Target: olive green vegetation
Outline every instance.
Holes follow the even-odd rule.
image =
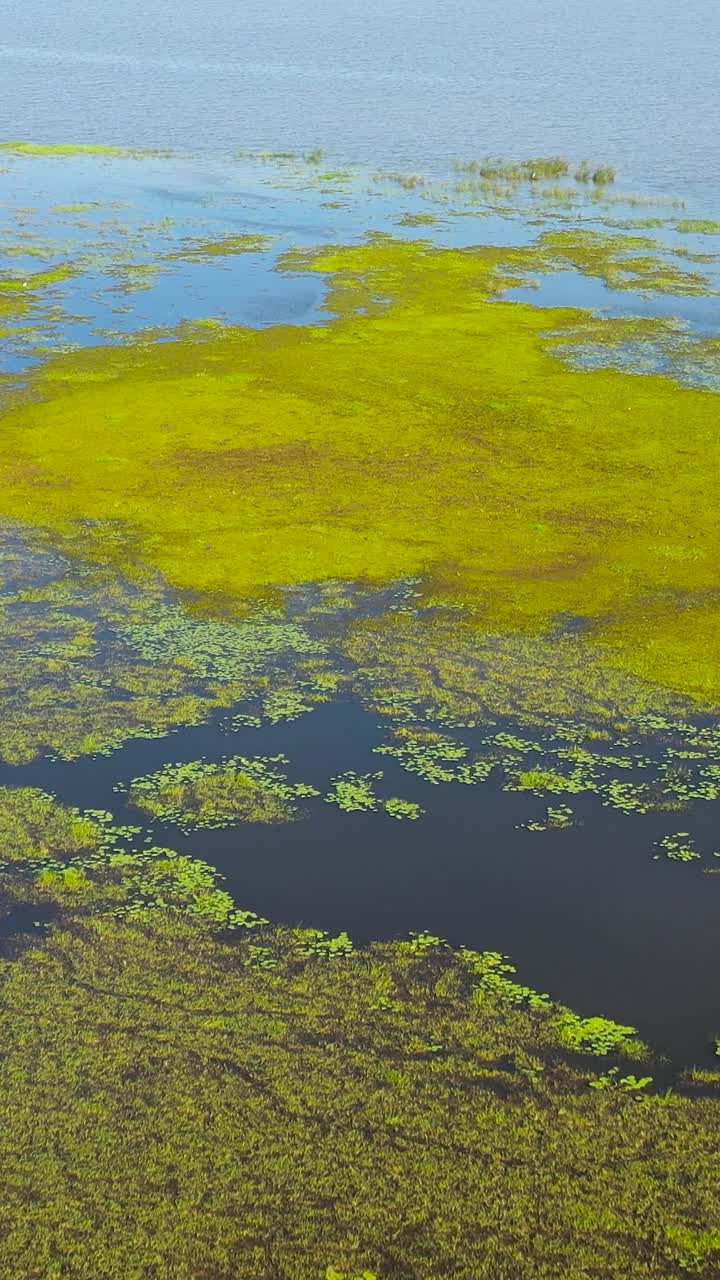
[[[16,901],[55,905],[59,922],[45,937],[14,942],[0,963],[2,1223],[0,1269],[17,1280],[96,1280],[286,1277],[430,1275],[504,1280],[615,1275],[641,1280],[692,1274],[711,1279],[720,1260],[720,1218],[717,1193],[720,1108],[716,1072],[690,1072],[674,1093],[658,1091],[633,1030],[601,1017],[581,1017],[518,982],[512,967],[499,953],[452,950],[431,934],[356,951],[345,933],[333,938],[313,929],[279,929],[236,907],[204,863],[161,849],[132,852],[133,829],[114,830],[96,814],[95,849],[79,848],[73,826],[82,816],[44,797],[41,815],[19,789],[14,802],[4,789],[2,811],[32,812],[39,845],[3,869],[3,893]]]
[[[640,318],[632,317],[609,321],[601,316],[586,314],[572,330],[561,331],[550,338],[555,352],[579,368],[611,368],[636,374],[661,372],[689,386],[720,391],[720,340],[691,334],[680,324],[667,317]]]
[[[4,711],[0,724],[0,757],[8,763],[23,764],[47,752],[66,759],[113,750],[130,737],[161,737],[179,726],[204,721],[216,707],[228,707],[245,698],[253,723],[291,718],[327,698],[336,681],[324,655],[324,646],[301,625],[285,621],[276,611],[258,608],[246,615],[209,618],[184,609],[150,575],[137,573],[133,585],[97,565],[65,563],[40,543],[19,537],[16,530],[5,528],[0,539],[0,621],[0,697]],[[101,557],[103,544],[115,555],[126,540],[122,530],[110,524],[91,529],[92,550]]]
[[[69,266],[59,266],[47,270],[0,279],[0,289],[5,295],[19,293],[25,290],[34,291],[65,280],[71,277],[74,273],[73,268]]]
[[[500,159],[487,158],[479,161],[459,162],[456,167],[459,172],[474,174],[486,179],[519,183],[568,175],[570,167],[569,162],[561,157],[541,157],[520,162],[508,162]]]
[[[296,799],[318,795],[319,791],[307,784],[289,782],[282,767],[288,763],[286,756],[279,755],[271,757],[234,757],[218,762],[199,760],[181,764],[169,764],[152,774],[133,779],[128,786],[128,798],[132,806],[161,819],[177,823],[184,830],[201,827],[218,828],[241,822],[271,823],[291,821],[303,815]]]
[[[720,734],[704,717],[720,705],[714,482],[718,457],[715,396],[656,375],[580,366],[594,349],[619,362],[633,344],[678,352],[682,339],[662,321],[614,321],[502,301],[502,291],[539,273],[574,268],[623,290],[708,294],[712,284],[656,240],[577,230],[547,233],[526,249],[444,250],[377,236],[358,246],[286,255],[282,270],[323,272],[329,284],[325,324],[252,331],[211,323],[114,347],[59,355],[8,389],[0,443],[0,516],[11,522],[3,532],[0,756],[9,762],[110,751],[132,736],[159,736],[228,707],[227,730],[293,719],[348,691],[382,720],[377,752],[429,784],[496,782],[538,805],[525,830],[559,832],[574,824],[573,796],[589,792],[624,813],[669,812],[720,795]],[[20,1280],[292,1280],[405,1280],[409,1276],[504,1280],[717,1276],[720,1262],[718,1073],[690,1071],[674,1093],[661,1092],[631,1028],[575,1014],[520,983],[502,955],[450,949],[429,935],[356,951],[345,933],[281,929],[238,907],[209,864],[160,846],[101,812],[76,810],[35,789],[0,787],[0,901],[58,917],[50,930],[5,941],[1,959],[0,1271]],[[285,757],[235,757],[170,765],[126,785],[137,812],[193,829],[297,818],[316,788],[288,782]],[[418,804],[381,793],[383,774],[344,771],[330,780],[322,801],[371,822],[422,817]],[[680,830],[648,843],[647,855],[702,865],[712,854]],[[477,179],[507,187],[568,173],[565,161]],[[247,237],[185,242],[182,258],[246,251]],[[124,262],[127,287],[144,287],[155,266]],[[28,308],[27,289],[2,290],[0,307]],[[430,190],[419,175],[389,175],[401,188]]]
[[[479,176],[484,180],[509,184],[522,184],[545,179],[571,176],[571,166],[569,161],[559,156],[526,159],[520,162],[510,162],[499,159],[488,158],[478,161],[461,162],[456,165],[457,172]],[[572,173],[576,182],[582,184],[591,182],[600,187],[614,183],[617,171],[610,165],[593,166],[587,161],[582,161]]]
[[[416,820],[424,812],[419,804],[397,797],[381,798],[376,794],[375,784],[383,778],[383,771],[377,771],[360,775],[353,771],[348,771],[331,779],[332,785],[324,800],[347,812],[367,812],[381,810],[397,820]]]
[[[440,224],[442,220],[438,215],[428,212],[406,212],[398,217],[397,221],[399,225],[412,227],[421,226],[436,226]]]
[[[87,202],[78,202],[54,205],[51,209],[51,213],[56,214],[66,214],[85,213],[96,209],[114,207],[113,205],[103,201],[91,201]]]
[[[704,219],[684,219],[676,224],[676,230],[680,232],[691,233],[714,234],[720,234],[720,220]]]
[[[445,250],[380,237],[357,247],[288,255],[285,270],[324,272],[331,286],[327,309],[335,314],[324,326],[208,330],[204,340],[88,350],[52,358],[16,393],[6,411],[0,455],[0,511],[51,532],[69,551],[96,554],[114,565],[143,560],[174,586],[234,601],[272,585],[335,578],[384,582],[423,573],[433,592],[464,603],[483,630],[541,634],[559,612],[584,616],[616,667],[714,706],[720,696],[717,650],[720,614],[713,594],[718,547],[711,478],[718,469],[715,397],[659,377],[569,368],[549,350],[545,333],[571,331],[584,315],[497,301],[510,272],[529,269],[530,250]],[[577,234],[572,252],[563,232],[535,247],[535,258],[594,256],[598,272],[616,260],[615,238]],[[109,521],[120,533],[115,546],[104,534]]]
[[[235,256],[239,254],[263,252],[272,245],[272,236],[260,234],[243,234],[241,235],[228,235],[210,239],[197,238],[188,240],[182,248],[167,255],[167,260],[203,261],[209,258]]]
[[[647,293],[670,293],[680,295],[706,294],[712,291],[709,279],[698,272],[689,272],[671,261],[666,251],[651,237],[609,234],[603,231],[572,228],[543,234],[531,252],[531,258],[535,258],[539,269],[554,269],[571,267],[585,275],[600,278],[609,288]]]
[[[3,862],[25,861],[32,859],[73,855],[96,850],[104,841],[104,830],[95,817],[61,805],[50,795],[37,788],[0,786],[0,856]]]
[[[162,151],[120,147],[98,144],[44,144],[27,141],[0,141],[0,152],[8,152],[19,156],[38,157],[76,157],[80,156],[101,157],[145,157],[153,155],[168,155],[168,151]]]
[[[592,1276],[673,1277],[686,1270],[708,1278],[716,1273],[720,1243],[717,1197],[718,1097],[645,1095],[646,1075],[601,1071],[581,1050],[622,1047],[623,1030],[601,1019],[582,1019],[532,998],[503,974],[499,958],[452,953],[424,939],[356,952],[322,950],[312,933],[263,930],[230,947],[179,913],[157,911],[124,923],[79,916],[2,970],[3,1103],[0,1142],[5,1179],[0,1260],[14,1277],[213,1277],[316,1277],[330,1265],[352,1276],[363,1268],[387,1278],[414,1273],[453,1277]]]
[[[422,621],[407,617],[367,621],[352,628],[347,647],[356,664],[353,685],[370,710],[388,719],[390,732],[374,751],[392,757],[407,771],[434,785],[443,783],[482,784],[492,779],[508,792],[528,790],[537,795],[599,795],[603,804],[624,813],[671,812],[688,808],[695,801],[715,802],[720,796],[720,734],[717,725],[683,718],[681,703],[644,682],[631,679],[600,663],[584,639],[567,635],[550,641],[504,636],[478,636],[474,629],[436,619]],[[482,738],[463,730],[485,728]],[[508,732],[508,718],[517,728]]]

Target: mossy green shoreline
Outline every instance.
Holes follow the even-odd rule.
[[[515,1280],[545,1276],[714,1277],[720,1256],[717,1183],[720,1130],[720,1072],[690,1072],[668,1093],[653,1080],[654,1067],[629,1027],[573,1013],[518,982],[511,965],[498,953],[451,949],[428,933],[356,951],[347,935],[275,927],[237,908],[206,865],[163,848],[133,852],[137,830],[112,828],[107,814],[79,814],[37,791],[0,787],[0,825],[15,840],[16,856],[1,869],[4,903],[52,904],[59,915],[46,940],[15,939],[0,959],[1,1098],[0,1150],[5,1171],[0,1266],[15,1278],[192,1280],[205,1275],[221,1280],[375,1275],[390,1280],[408,1275]]]

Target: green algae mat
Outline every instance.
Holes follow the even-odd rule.
[[[18,1278],[396,1279],[407,1277],[714,1277],[720,1264],[717,892],[720,882],[720,537],[717,526],[720,256],[712,210],[630,190],[603,164],[469,162],[448,178],[324,169],[321,155],[229,158],[212,178],[192,158],[103,148],[7,143],[0,151],[0,1001],[3,1089],[2,1270]]]

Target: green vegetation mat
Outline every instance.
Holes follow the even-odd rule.
[[[0,1151],[4,1172],[0,1241],[0,1267],[7,1276],[48,1280],[174,1280],[341,1276],[499,1278],[716,1276],[720,1257],[717,1186],[720,1143],[720,1073],[692,1072],[674,1093],[654,1082],[632,1030],[601,1018],[581,1018],[519,983],[502,955],[451,949],[429,934],[355,951],[347,936],[276,928],[235,908],[208,868],[164,849],[132,853],[133,831],[109,828],[106,814],[83,815],[36,791],[1,789],[2,830],[18,829],[17,856],[2,872],[5,901],[51,903],[60,914],[46,940],[10,942],[0,963]]]

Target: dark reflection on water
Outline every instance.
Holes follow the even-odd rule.
[[[131,742],[112,756],[71,763],[42,763],[0,771],[0,782],[43,786],[76,805],[111,809],[119,821],[139,820],[112,788],[115,782],[155,769],[168,760],[285,752],[291,760],[290,775],[327,789],[328,778],[340,769],[384,770],[383,790],[420,802],[428,811],[419,821],[397,822],[381,813],[345,813],[322,801],[311,802],[308,820],[281,826],[251,825],[184,836],[169,824],[154,824],[153,839],[204,858],[219,869],[239,903],[277,920],[349,932],[357,943],[427,928],[454,943],[508,952],[525,981],[587,1014],[601,1013],[636,1026],[653,1045],[679,1063],[710,1061],[710,1037],[720,1029],[720,1010],[716,986],[719,876],[706,876],[694,866],[652,860],[651,843],[668,829],[668,815],[628,816],[603,807],[596,796],[572,798],[581,828],[537,833],[513,829],[538,810],[534,797],[503,792],[496,780],[474,787],[454,783],[431,786],[402,770],[392,759],[371,754],[383,733],[375,718],[350,702],[325,706],[289,724],[223,733],[219,721],[178,732],[171,739]],[[699,804],[681,820],[707,847],[715,836],[711,806]]]

